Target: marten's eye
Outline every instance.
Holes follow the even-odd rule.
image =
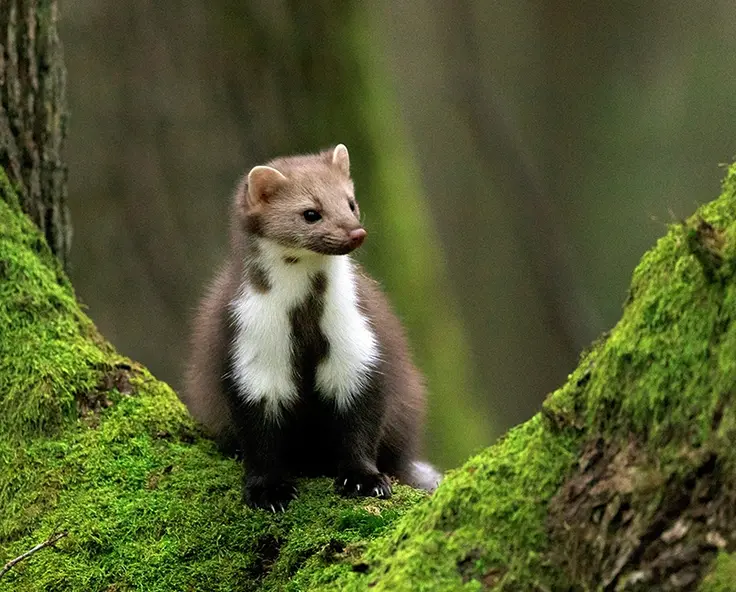
[[[355,212],[356,206],[355,201],[351,199],[350,201],[349,199],[349,206],[351,211],[354,212]]]
[[[321,214],[315,210],[309,209],[303,212],[303,216],[306,222],[310,223],[314,223],[318,221],[322,218]]]

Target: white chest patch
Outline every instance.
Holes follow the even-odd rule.
[[[262,263],[270,281],[270,289],[263,294],[246,284],[239,295],[231,304],[235,325],[232,358],[232,375],[240,393],[249,402],[265,402],[267,412],[273,421],[278,421],[281,409],[293,403],[298,396],[292,365],[292,330],[289,317],[290,312],[308,297],[314,275],[321,271],[327,276],[327,287],[324,297],[324,311],[319,325],[329,344],[329,355],[320,363],[316,373],[316,386],[323,396],[333,399],[339,409],[346,409],[365,383],[369,372],[378,360],[378,344],[368,322],[358,309],[353,268],[347,256],[332,257],[308,255],[295,264],[286,264],[283,257],[295,254],[264,240],[261,244]]]
[[[366,318],[358,308],[354,271],[348,256],[332,257],[324,303],[324,310],[320,324],[322,331],[330,345],[329,354],[318,366],[316,377],[316,386],[324,396],[333,398],[338,408],[343,411],[349,408],[354,396],[364,387],[370,371],[378,360],[379,353],[376,338]]]

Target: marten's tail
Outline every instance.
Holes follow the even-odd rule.
[[[399,481],[416,488],[425,490],[429,492],[433,492],[442,480],[442,474],[428,462],[415,460],[410,463],[407,471],[399,476]]]

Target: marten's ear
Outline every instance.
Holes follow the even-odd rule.
[[[333,151],[332,160],[333,165],[335,165],[348,177],[350,173],[350,164],[348,150],[344,144],[338,144]]]
[[[279,171],[269,166],[256,166],[250,172],[248,176],[248,191],[247,200],[250,205],[255,205],[263,202],[267,202],[276,192],[280,188],[287,182],[287,178]]]

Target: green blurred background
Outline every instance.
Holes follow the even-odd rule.
[[[247,169],[276,155],[316,150],[340,142],[347,144],[369,238],[359,257],[384,285],[407,326],[419,363],[427,376],[431,394],[427,444],[429,458],[449,468],[530,415],[574,367],[580,350],[618,319],[633,265],[665,228],[717,194],[722,164],[736,154],[736,4],[730,1],[651,0],[644,2],[411,1],[181,0],[76,0],[62,3],[62,39],[65,45],[71,115],[67,152],[74,233],[72,276],[79,294],[101,329],[124,353],[141,360],[175,387],[180,385],[188,320],[205,283],[226,251],[228,202],[236,181]]]

